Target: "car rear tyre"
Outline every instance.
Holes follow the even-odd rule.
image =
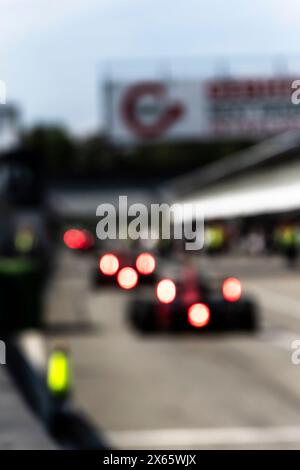
[[[155,318],[155,310],[154,306],[151,302],[147,302],[139,300],[133,300],[129,305],[127,315],[129,321],[132,326],[139,331],[146,334],[149,334],[157,331],[156,323]]]
[[[259,327],[258,322],[258,316],[256,307],[252,302],[248,301],[247,302],[243,311],[241,315],[241,330],[247,331],[249,332],[253,332],[257,331]]]

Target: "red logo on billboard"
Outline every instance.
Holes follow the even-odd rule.
[[[128,89],[121,103],[121,114],[127,126],[138,136],[145,139],[151,139],[158,138],[166,132],[184,113],[184,108],[182,104],[177,102],[170,102],[167,96],[166,88],[163,84],[151,82],[136,84]]]

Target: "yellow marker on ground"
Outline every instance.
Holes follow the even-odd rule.
[[[68,355],[65,351],[61,350],[54,350],[49,357],[47,375],[47,384],[50,391],[55,395],[66,395],[70,392],[71,386],[71,380],[70,363]]]

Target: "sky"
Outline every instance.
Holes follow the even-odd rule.
[[[196,64],[202,66],[214,56],[246,61],[260,56],[257,65],[267,57],[295,56],[300,60],[300,0],[79,0],[0,0],[0,79],[6,82],[8,99],[20,105],[25,125],[33,125],[39,122],[63,124],[73,132],[79,134],[95,131],[103,125],[104,115],[101,87],[104,79],[113,73],[115,78],[122,78],[126,72],[134,76],[154,69],[160,73],[168,72],[168,66],[179,78],[190,68],[196,76],[201,74],[201,66],[197,72]]]

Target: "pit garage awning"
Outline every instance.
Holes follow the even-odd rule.
[[[228,180],[214,184],[196,191],[176,201],[181,204],[186,203],[198,204],[202,207],[205,219],[228,218],[232,218],[242,216],[251,216],[289,211],[300,209],[300,161],[295,161],[286,163],[275,167],[260,169],[242,176],[237,176]]]

